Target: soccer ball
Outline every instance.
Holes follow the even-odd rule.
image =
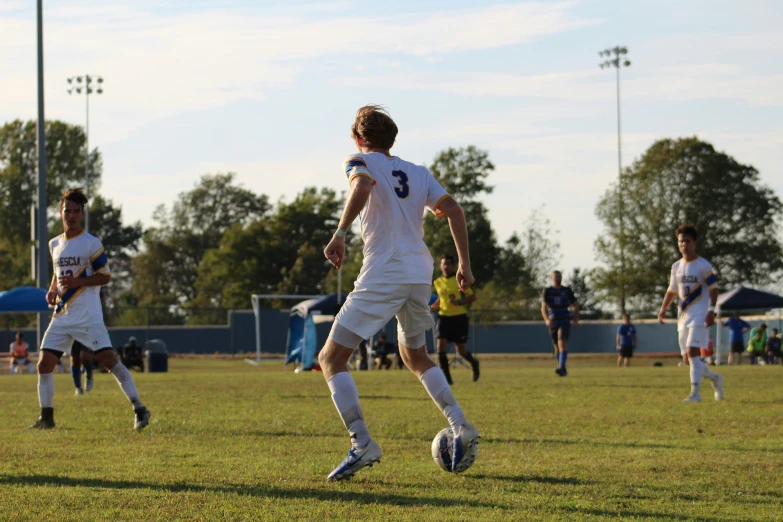
[[[438,466],[445,471],[451,472],[452,460],[452,446],[454,435],[452,427],[448,427],[441,430],[435,437],[432,442],[431,451],[433,459]],[[476,459],[478,451],[478,445],[474,444],[472,447],[459,463],[455,472],[460,473],[465,471],[471,467]]]

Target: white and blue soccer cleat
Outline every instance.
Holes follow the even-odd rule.
[[[478,430],[470,424],[466,423],[453,428],[454,433],[452,451],[451,472],[461,473],[466,470],[474,464],[478,451],[478,440],[480,437]]]
[[[351,448],[348,452],[347,456],[340,465],[331,472],[327,478],[328,481],[335,481],[349,479],[358,471],[365,467],[370,467],[375,463],[379,463],[381,459],[382,455],[381,449],[375,441],[371,440],[366,447],[361,449]]]

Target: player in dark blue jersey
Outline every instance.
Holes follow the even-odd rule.
[[[617,344],[616,346],[619,353],[617,364],[619,368],[623,363],[626,368],[630,365],[630,360],[633,356],[634,351],[637,345],[637,334],[635,326],[631,323],[629,314],[625,313],[623,316],[623,323],[618,327],[616,339]]]
[[[567,349],[571,326],[578,327],[579,309],[575,296],[570,288],[562,285],[562,273],[556,270],[552,274],[553,285],[543,289],[541,311],[549,331],[558,356],[559,367],[554,372],[563,377],[567,376],[566,364],[567,356]]]

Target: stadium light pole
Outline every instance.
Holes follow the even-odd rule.
[[[622,168],[621,135],[620,70],[624,67],[628,67],[632,64],[626,57],[628,51],[626,47],[620,46],[616,46],[613,48],[609,48],[599,52],[599,56],[606,59],[598,65],[601,69],[614,67],[616,71],[617,101],[617,132],[618,154],[618,186],[620,229],[620,260],[621,264],[620,277],[620,306],[621,314],[626,313],[625,276],[625,239],[623,197]]]
[[[37,0],[36,8],[37,14],[37,146],[38,174],[37,201],[37,221],[34,225],[37,235],[38,250],[37,255],[37,282],[39,288],[48,289],[50,282],[48,276],[48,245],[46,211],[47,196],[46,191],[46,156],[45,133],[44,94],[44,67],[43,44],[43,0]],[[37,343],[40,348],[46,323],[46,313],[39,312],[37,316]]]
[[[74,93],[81,94],[84,92],[86,101],[86,114],[85,137],[86,145],[85,168],[86,174],[85,195],[89,197],[90,170],[89,163],[89,98],[90,94],[103,94],[103,78],[99,76],[84,75],[71,77],[66,80],[69,86],[67,90],[69,95]],[[89,233],[89,203],[85,208],[85,231]],[[92,83],[97,83],[97,87],[93,88]]]

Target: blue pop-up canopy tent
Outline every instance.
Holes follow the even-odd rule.
[[[291,362],[300,363],[303,370],[309,370],[313,365],[318,342],[315,327],[316,322],[332,321],[337,312],[337,294],[333,293],[322,298],[303,301],[292,308],[290,313],[288,337],[286,348],[286,354],[285,365]]]
[[[46,290],[35,287],[23,286],[8,291],[0,292],[0,313],[22,313],[49,312],[51,311],[46,300]]]
[[[783,308],[783,296],[778,295],[741,286],[733,290],[719,295],[717,303],[718,307],[721,311],[734,310],[767,310],[779,308]]]
[[[778,309],[783,308],[783,296],[778,295],[742,286],[740,286],[730,291],[720,294],[717,301],[717,321],[720,325],[720,318],[723,312],[730,311],[752,311]],[[717,350],[716,358],[720,363],[721,335],[721,328],[717,327]]]

